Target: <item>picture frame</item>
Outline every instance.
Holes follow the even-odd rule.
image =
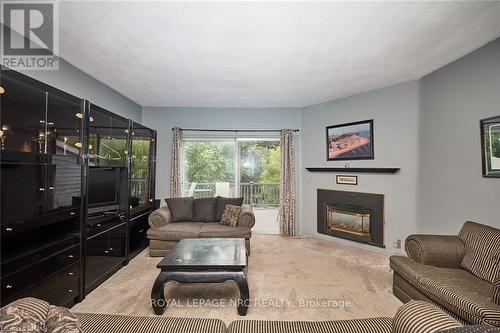
[[[482,171],[483,177],[492,178],[500,178],[500,115],[498,116],[482,119],[480,121],[482,163]]]
[[[343,185],[358,185],[358,176],[350,175],[336,175],[336,184]]]
[[[370,160],[374,159],[374,142],[373,119],[369,120],[334,125],[326,127],[326,145],[327,161],[352,160]]]

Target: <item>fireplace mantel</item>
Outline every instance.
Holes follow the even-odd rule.
[[[372,168],[364,167],[342,168],[338,167],[306,167],[306,170],[313,172],[326,172],[349,173],[383,173],[394,174],[400,171],[400,168],[382,168],[370,167]]]

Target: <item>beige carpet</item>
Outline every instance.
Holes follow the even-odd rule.
[[[252,252],[249,258],[248,279],[252,301],[246,317],[238,317],[235,306],[229,300],[238,298],[238,289],[232,282],[221,285],[179,285],[167,283],[165,294],[177,303],[165,311],[164,316],[220,318],[227,323],[237,319],[290,320],[327,320],[385,316],[393,316],[396,310],[402,304],[392,295],[391,288],[392,277],[388,264],[388,256],[336,243],[336,242],[311,238],[297,238],[289,239],[271,235],[255,235],[252,239]],[[87,296],[85,300],[71,309],[75,312],[91,312],[142,315],[154,315],[150,303],[150,293],[151,287],[159,271],[156,267],[161,258],[150,258],[145,251]],[[207,302],[208,299],[212,303],[197,307],[195,302]]]

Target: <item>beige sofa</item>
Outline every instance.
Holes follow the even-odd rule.
[[[244,238],[247,252],[250,256],[250,241],[252,234],[251,229],[255,223],[255,218],[251,206],[247,205],[242,205],[242,209],[235,227],[220,224],[217,220],[217,215],[215,212],[207,214],[213,216],[207,221],[195,221],[205,219],[201,218],[194,220],[185,220],[175,221],[172,213],[168,206],[161,207],[150,214],[149,219],[150,228],[147,232],[147,236],[150,242],[149,251],[150,256],[163,256],[174,248],[177,242],[185,238]],[[201,199],[193,199],[194,205]],[[214,198],[220,202],[223,199]]]
[[[467,323],[496,326],[500,326],[500,230],[492,227],[472,222],[466,222],[457,236],[431,235],[411,235],[406,240],[406,251],[409,257],[399,256],[391,256],[390,265],[394,272],[393,291],[396,296],[405,303],[411,300],[422,300],[432,302],[459,319]]]
[[[3,331],[10,332],[35,332],[46,331],[50,332],[99,333],[234,333],[281,333],[285,332],[308,333],[436,333],[448,329],[462,328],[461,324],[428,302],[414,301],[401,306],[393,318],[384,317],[328,321],[274,321],[240,320],[234,321],[227,327],[220,319],[198,318],[179,318],[159,316],[137,316],[104,314],[78,313],[72,314],[64,308],[56,308],[41,300],[30,298],[25,298],[12,303],[3,308],[0,325]]]

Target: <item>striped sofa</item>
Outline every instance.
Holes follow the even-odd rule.
[[[47,302],[32,298],[25,298],[12,303],[1,309],[0,332],[37,332],[60,333],[265,333],[286,333],[290,332],[299,333],[436,333],[446,329],[461,328],[461,324],[436,307],[429,303],[420,301],[413,301],[402,306],[396,313],[394,318],[373,318],[331,321],[309,322],[264,321],[248,320],[238,320],[231,323],[228,328],[220,319],[186,318],[178,318],[155,316],[134,316],[80,313],[72,314],[68,309],[51,306]],[[55,322],[49,318],[59,318]]]
[[[500,327],[500,230],[492,227],[472,222],[466,222],[457,236],[417,235],[411,235],[406,240],[406,251],[409,257],[399,256],[391,256],[390,265],[394,271],[393,280],[393,293],[404,302],[412,300],[422,300],[434,303],[459,320],[465,323],[487,325]]]

